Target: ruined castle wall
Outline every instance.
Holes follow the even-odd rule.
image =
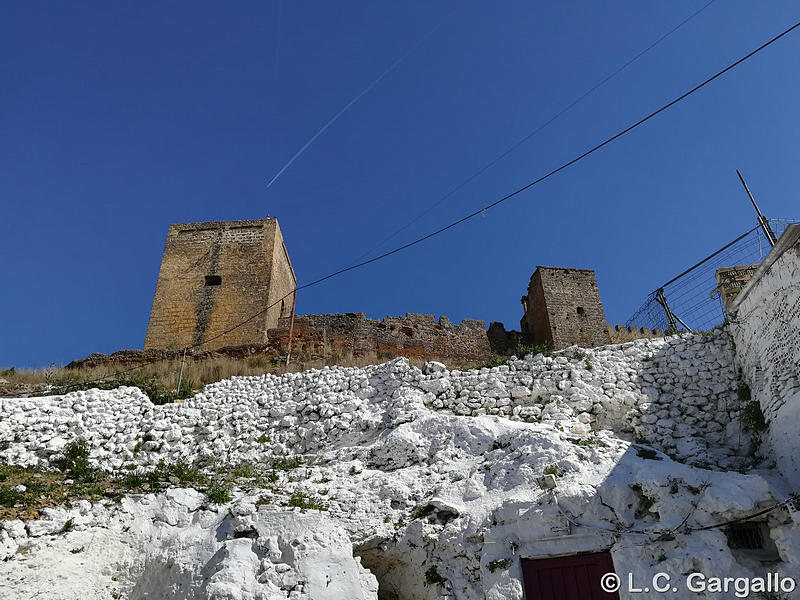
[[[752,399],[758,401],[769,424],[766,434],[780,469],[796,490],[800,492],[800,442],[797,435],[797,424],[800,420],[800,299],[800,225],[789,226],[729,308],[728,317],[736,347],[736,359],[751,390]]]
[[[199,223],[172,225],[169,229],[144,346],[145,349],[175,349],[202,343],[217,337],[203,347],[208,348],[264,342],[266,329],[277,324],[280,306],[222,336],[218,336],[264,308],[271,297],[280,297],[293,283],[292,269],[285,251],[278,253],[274,249],[283,245],[276,219]]]
[[[341,314],[296,316],[294,322],[291,344],[291,354],[296,357],[304,357],[309,360],[324,358],[335,360],[367,359],[378,362],[390,357],[399,356],[423,360],[436,359],[451,362],[486,362],[491,355],[484,322],[466,319],[459,325],[454,325],[443,315],[437,322],[433,315],[408,313],[402,317],[387,317],[380,321],[368,319],[364,313]],[[288,353],[289,343],[290,320],[282,317],[277,328],[268,331],[269,343],[280,354]]]
[[[542,284],[540,271],[538,267],[531,278],[527,292],[527,296],[523,298],[524,314],[520,324],[523,335],[527,340],[537,344],[554,344],[554,338],[546,302],[544,289]]]

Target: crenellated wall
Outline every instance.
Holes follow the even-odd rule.
[[[623,343],[639,339],[643,339],[664,336],[664,331],[659,328],[652,329],[645,327],[640,328],[631,326],[618,325],[614,326],[608,323],[607,328],[612,343]]]

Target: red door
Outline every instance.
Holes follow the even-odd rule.
[[[617,592],[609,593],[602,590],[600,583],[603,574],[615,572],[610,553],[598,553],[542,559],[522,559],[522,566],[526,600],[620,600]]]

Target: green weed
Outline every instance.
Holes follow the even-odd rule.
[[[489,562],[488,567],[489,571],[493,573],[499,569],[508,569],[511,565],[514,559],[508,558]]]

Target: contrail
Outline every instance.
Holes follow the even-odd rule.
[[[309,146],[331,126],[352,106],[372,89],[398,66],[447,21],[460,7],[460,5],[449,13],[434,27],[428,32],[416,41],[404,54],[393,63],[374,80],[349,102],[325,124],[298,150],[267,184],[267,189],[291,166],[293,162],[299,158]]]

